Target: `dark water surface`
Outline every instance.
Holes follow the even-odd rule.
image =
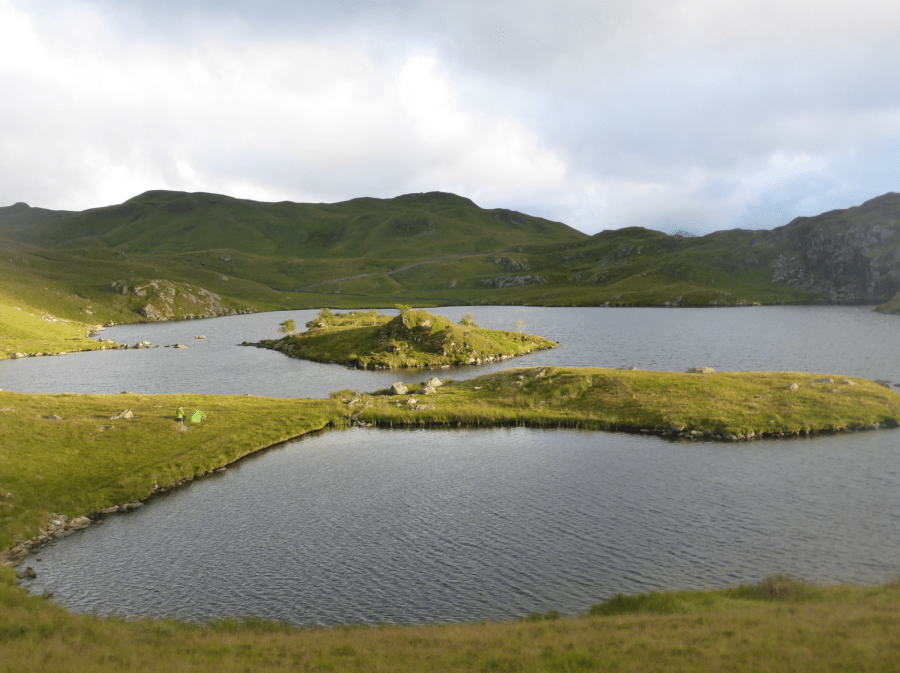
[[[287,445],[165,497],[131,514],[118,516],[43,550],[33,590],[53,589],[59,602],[75,611],[204,619],[230,615],[256,615],[298,623],[387,622],[413,623],[506,618],[555,609],[573,615],[618,592],[731,586],[781,572],[816,581],[883,582],[900,572],[900,479],[898,442],[894,432],[860,433],[851,447],[843,437],[756,442],[749,444],[675,443],[632,435],[566,430],[516,429],[428,431],[353,430],[327,433]]]
[[[526,323],[525,331],[560,342],[561,347],[482,367],[464,366],[440,371],[439,376],[461,379],[511,367],[551,365],[609,367],[635,366],[639,369],[681,371],[693,366],[710,366],[722,371],[759,370],[808,371],[887,379],[900,383],[900,360],[895,355],[900,318],[876,313],[869,307],[774,307],[717,309],[486,307],[446,307],[429,310],[457,321],[469,311],[482,328],[514,330],[517,319]],[[49,358],[30,358],[0,362],[0,389],[23,392],[146,393],[248,394],[275,397],[328,397],[331,392],[347,388],[371,392],[397,381],[414,382],[427,378],[421,370],[363,372],[339,366],[292,359],[276,351],[237,346],[243,341],[278,337],[278,324],[291,317],[301,326],[318,313],[310,309],[193,321],[116,326],[99,335],[121,343],[184,344],[189,348],[108,351]]]
[[[414,623],[502,618],[555,609],[572,615],[617,592],[728,586],[782,572],[813,581],[884,582],[900,573],[900,435],[895,431],[735,444],[673,443],[657,438],[598,432],[518,429],[393,431],[357,429],[323,434],[285,445],[153,502],[150,506],[77,533],[42,552],[33,591],[53,590],[57,601],[75,611],[206,619],[228,615],[257,615],[299,623],[382,622]],[[235,346],[241,341],[277,336],[277,325],[288,317],[304,324],[316,311],[298,311],[187,322],[115,327],[102,334],[121,342],[185,343],[189,349],[133,350],[0,362],[0,388],[30,392],[186,392],[321,398],[341,388],[371,390],[432,375],[459,379],[509,367],[547,365],[621,367],[679,371],[702,364],[724,370],[796,370],[900,381],[900,363],[895,355],[900,319],[859,307],[765,307],[741,309],[640,309],[489,307],[452,307],[433,310],[456,320],[469,311],[481,326],[509,330],[521,319],[527,331],[559,341],[562,347],[488,367],[461,367],[440,372],[366,372],[290,359],[276,352]]]

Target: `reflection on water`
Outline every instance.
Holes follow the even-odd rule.
[[[657,438],[597,432],[517,429],[419,431],[354,430],[328,433],[286,445],[159,500],[132,514],[116,517],[45,549],[33,590],[52,589],[60,603],[73,610],[175,616],[188,619],[250,614],[300,623],[387,622],[414,623],[505,618],[554,609],[572,615],[611,595],[656,589],[730,586],[780,572],[815,581],[884,582],[900,572],[896,551],[900,517],[900,453],[894,432],[859,433],[850,448],[842,436],[743,444],[671,443]]]
[[[242,341],[278,337],[278,324],[291,317],[299,326],[315,317],[316,311],[295,311],[216,318],[210,320],[118,326],[101,334],[122,343],[185,344],[188,348],[115,351],[0,362],[0,389],[24,392],[162,393],[247,394],[275,397],[327,397],[331,392],[347,388],[368,391],[389,387],[394,381],[418,382],[436,373],[442,378],[462,379],[505,368],[542,365],[612,367],[633,366],[641,369],[679,371],[702,364],[723,371],[756,370],[810,371],[900,381],[900,363],[892,352],[900,326],[900,317],[877,314],[868,307],[775,307],[720,309],[484,307],[445,307],[431,310],[457,321],[469,311],[483,328],[514,330],[517,319],[525,322],[525,330],[560,342],[560,348],[481,367],[466,366],[433,372],[410,370],[363,372],[344,367],[292,359],[274,351],[238,346]],[[193,339],[203,333],[205,340]]]

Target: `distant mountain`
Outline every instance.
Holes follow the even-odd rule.
[[[504,209],[482,209],[465,197],[439,192],[403,195],[390,199],[360,198],[334,204],[265,203],[214,194],[150,191],[117,205],[77,212],[47,210],[20,203],[0,209],[0,294],[30,298],[31,305],[73,320],[130,322],[168,316],[160,308],[164,300],[145,288],[183,288],[172,302],[172,317],[206,314],[193,308],[192,298],[214,295],[219,313],[329,306],[335,308],[383,307],[401,303],[419,306],[501,304],[643,306],[727,306],[760,303],[884,303],[882,310],[900,312],[900,194],[889,193],[855,207],[798,219],[774,230],[729,230],[694,237],[684,230],[668,234],[637,227],[603,231],[590,237],[563,224]]]
[[[561,242],[585,239],[586,235],[566,225],[504,209],[482,209],[466,198],[443,192],[403,195],[391,199],[359,198],[335,204],[266,203],[214,194],[164,191],[148,191],[121,204],[78,212],[51,211],[20,204],[0,209],[0,236],[53,249],[107,248],[126,253],[143,254],[185,253],[213,249],[229,249],[257,255],[300,258],[369,257],[402,259],[503,250],[515,245],[528,245],[552,240]]]

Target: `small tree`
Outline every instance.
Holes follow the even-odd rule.
[[[460,325],[475,327],[478,327],[474,322],[473,317],[471,313],[467,313],[459,322]]]
[[[278,331],[287,335],[290,336],[296,333],[297,330],[295,321],[292,318],[281,323],[280,327]]]
[[[409,313],[412,307],[408,305],[398,304],[394,307],[400,312],[401,321],[406,328],[410,327],[410,318]]]
[[[524,332],[525,324],[522,320],[516,320],[515,325],[519,333],[523,333]]]

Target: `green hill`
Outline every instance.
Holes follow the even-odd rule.
[[[701,237],[670,235],[637,227],[604,231],[590,237],[563,224],[504,209],[483,209],[464,197],[438,192],[402,195],[391,199],[360,198],[333,204],[265,203],[213,194],[151,191],[116,205],[79,212],[46,210],[21,203],[0,209],[0,285],[8,296],[57,317],[89,324],[329,306],[333,308],[385,307],[400,303],[422,306],[492,304],[649,306],[728,306],[761,303],[873,303],[892,313],[900,309],[900,195],[891,192],[856,207],[802,218],[770,231],[723,230]],[[185,289],[185,296],[215,296],[214,303],[200,311],[173,306],[172,311],[150,311],[139,294],[122,299],[121,288],[149,287],[152,282]]]

